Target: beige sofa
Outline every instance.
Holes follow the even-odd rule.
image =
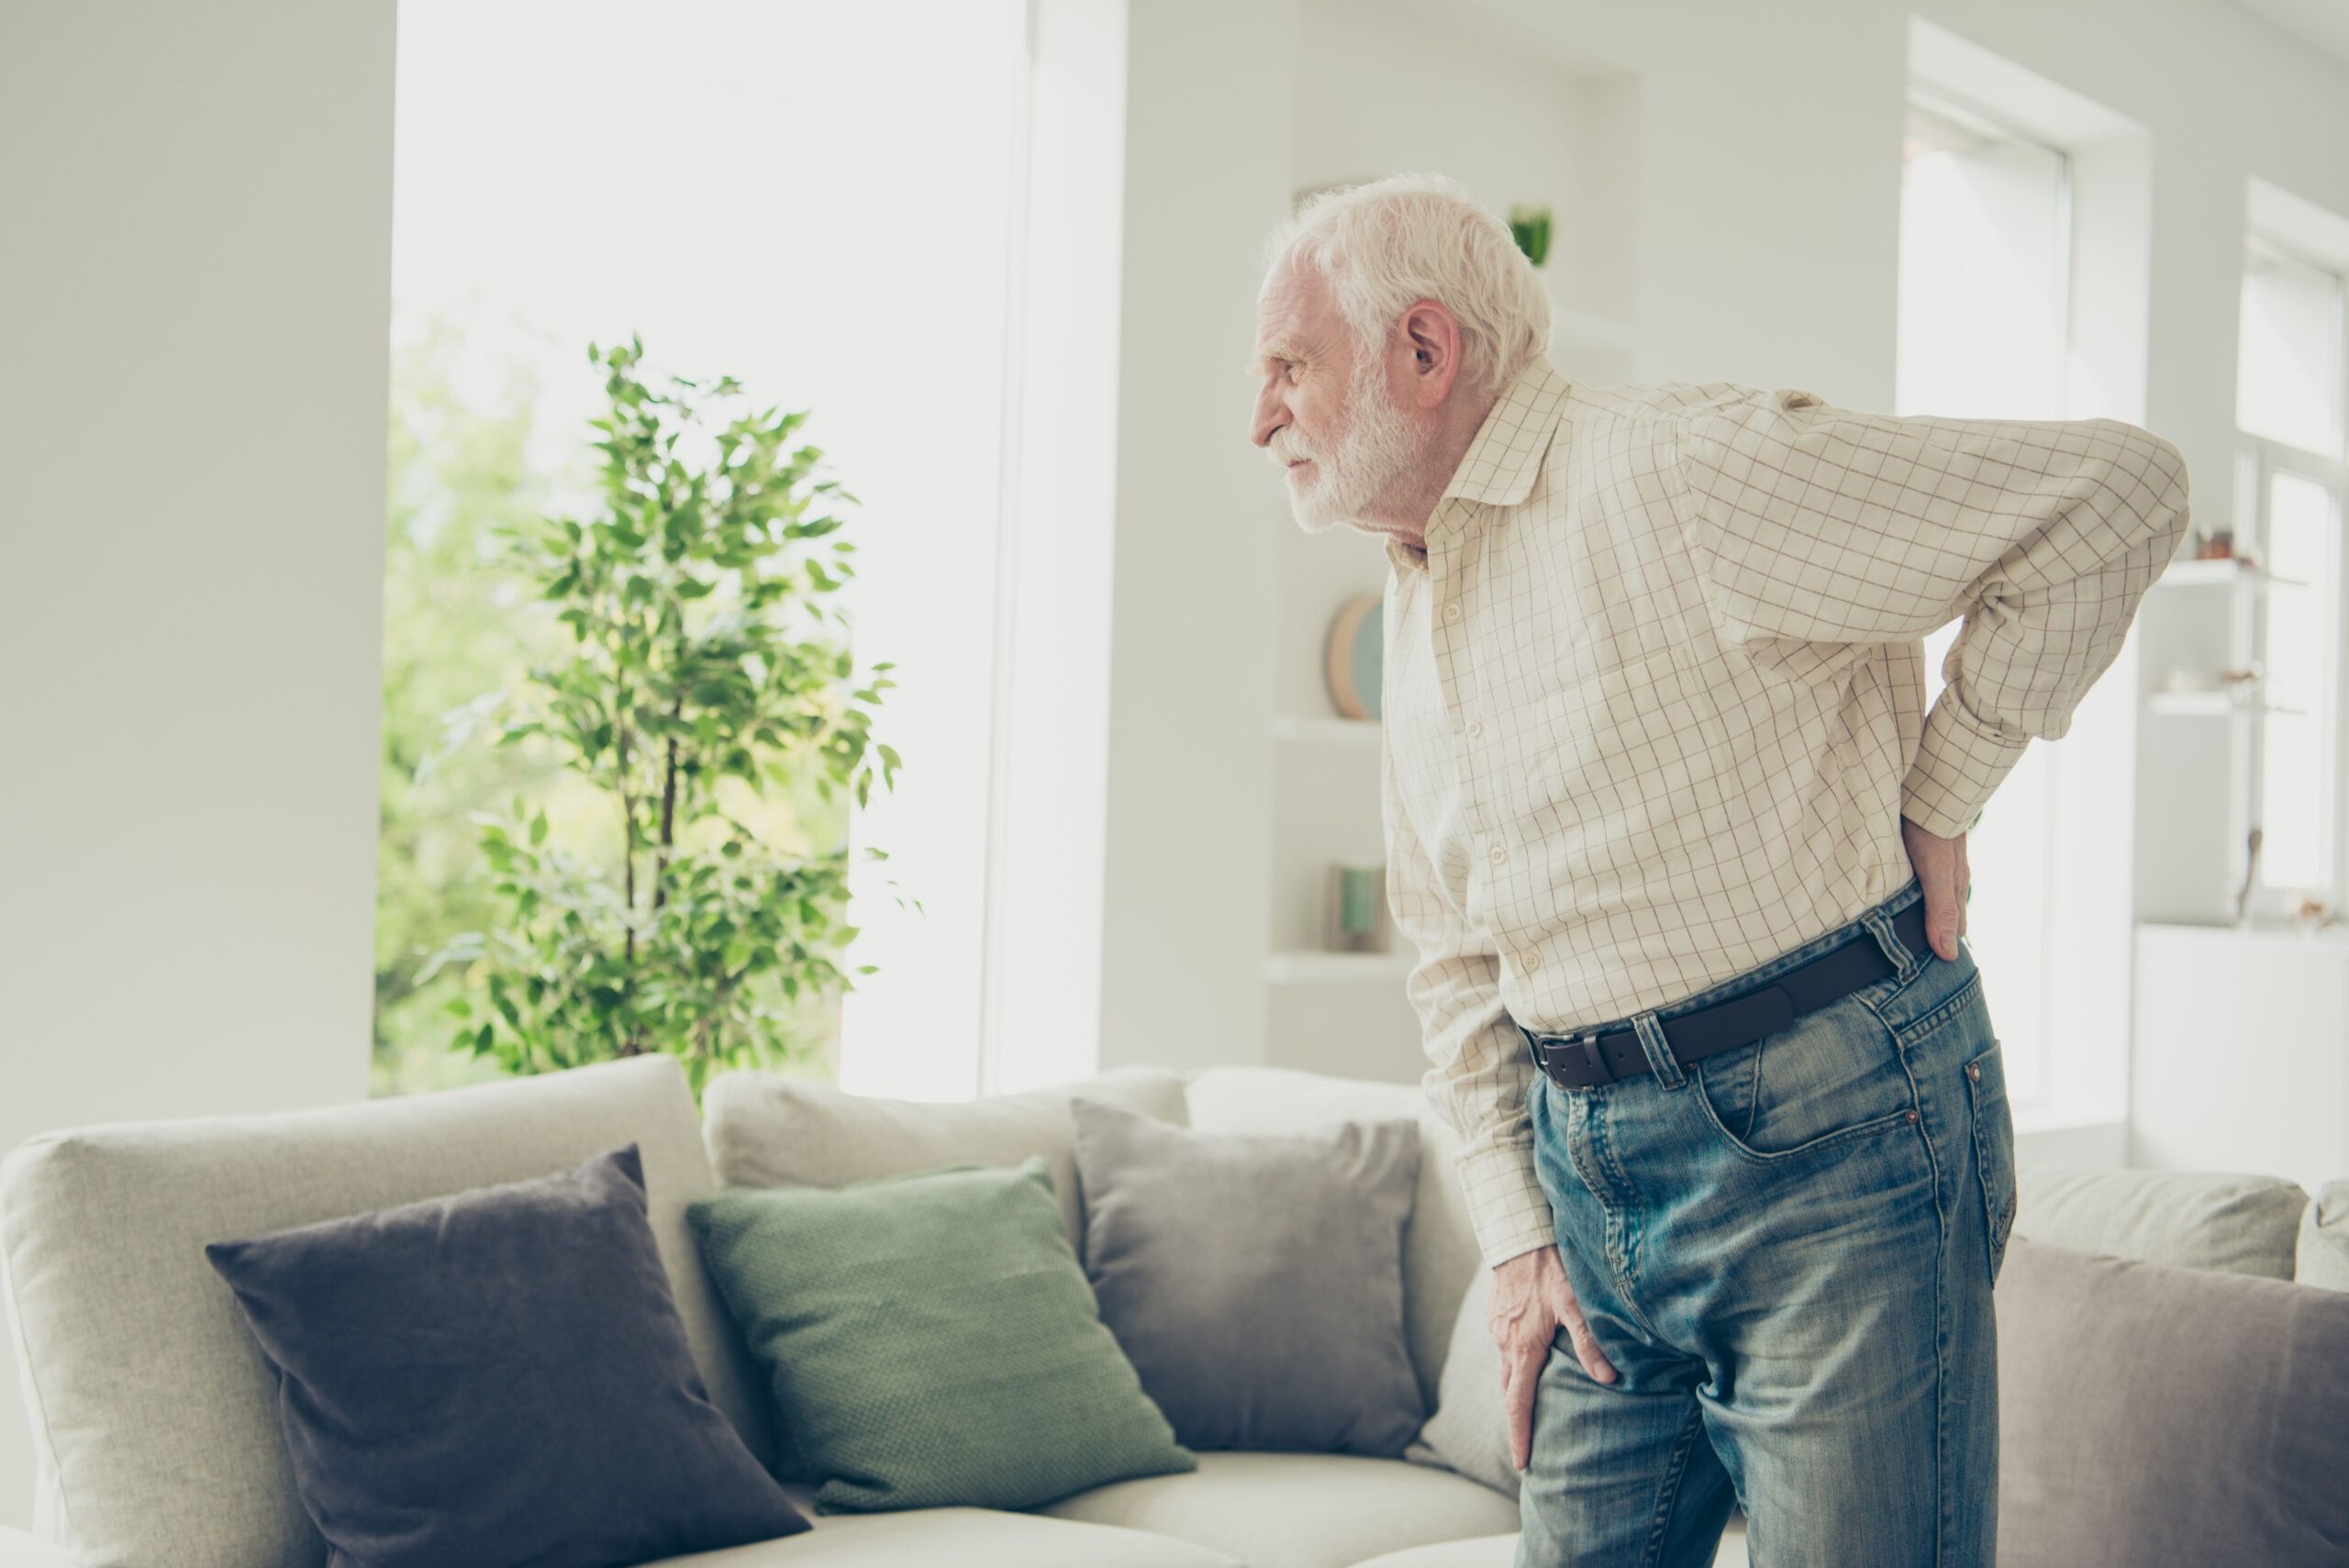
[[[1409,1348],[1431,1407],[1476,1256],[1449,1161],[1455,1140],[1412,1087],[1270,1068],[1126,1069],[1051,1090],[953,1105],[874,1100],[748,1073],[714,1082],[700,1118],[674,1061],[654,1056],[480,1087],[285,1114],[88,1127],[30,1139],[0,1162],[0,1262],[39,1465],[32,1533],[0,1531],[0,1567],[316,1568],[325,1551],[299,1505],[271,1405],[271,1382],[226,1291],[201,1258],[200,1243],[551,1171],[626,1140],[640,1146],[657,1238],[710,1394],[763,1459],[774,1452],[756,1374],[697,1261],[683,1219],[684,1204],[723,1180],[838,1182],[964,1159],[995,1164],[1045,1154],[1077,1233],[1067,1092],[1078,1090],[1208,1131],[1298,1128],[1349,1117],[1418,1116],[1428,1138],[1405,1263]],[[1513,1562],[1519,1505],[1507,1494],[1431,1465],[1344,1454],[1206,1452],[1195,1472],[1110,1485],[1024,1512],[960,1507],[860,1515],[817,1515],[806,1534],[674,1562],[719,1568],[840,1568],[936,1562],[995,1568],[1505,1568]],[[2088,1173],[2048,1201],[2076,1243],[2118,1206],[2133,1247],[2162,1229],[2139,1197],[2099,1195]],[[1742,1522],[1733,1518],[1719,1562],[1743,1563]],[[787,1488],[805,1506],[814,1486]]]

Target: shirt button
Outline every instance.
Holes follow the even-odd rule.
[[[1461,612],[1457,602],[1446,606],[1444,613],[1447,619],[1457,619]]]
[[[1482,728],[1481,722],[1472,721],[1466,727],[1465,732],[1471,739],[1481,735]]]
[[[1520,966],[1529,972],[1537,968],[1540,962],[1540,954],[1536,950],[1526,949],[1520,955]]]
[[[1492,863],[1498,865],[1505,863],[1507,857],[1506,848],[1496,845],[1490,851],[1489,858]]]
[[[1970,1079],[1978,1081],[1980,1077],[1979,1062],[1967,1063],[1966,1072]]]

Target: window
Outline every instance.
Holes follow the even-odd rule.
[[[2263,903],[2271,907],[2301,894],[2336,900],[2343,885],[2335,784],[2339,772],[2338,675],[2343,501],[2349,489],[2349,417],[2344,417],[2344,283],[2342,272],[2298,254],[2288,241],[2254,230],[2245,240],[2240,320],[2237,409],[2240,548],[2257,557],[2267,574],[2255,636],[2261,680],[2254,766],[2262,843],[2258,872]]]
[[[2027,418],[2062,417],[2066,410],[2071,202],[2067,156],[1955,98],[1920,89],[1912,91],[1903,147],[1895,409],[1903,415]],[[1972,882],[1967,940],[1998,984],[2002,1045],[2019,1100],[2042,1091],[2049,1022],[2048,951],[2055,930],[2047,869],[2057,833],[2056,750],[2042,742],[2028,749],[1966,837]],[[1961,627],[1955,621],[1925,639],[1925,696],[1928,706],[1941,695],[1943,661]]]
[[[529,605],[483,602],[470,560],[429,549],[507,511],[568,513],[583,504],[602,387],[585,350],[640,335],[652,375],[735,376],[762,406],[810,412],[793,439],[822,449],[822,470],[859,500],[845,517],[856,576],[837,598],[858,669],[894,662],[872,734],[903,754],[896,784],[854,813],[807,788],[771,791],[757,826],[772,844],[851,845],[856,897],[852,962],[878,966],[828,1008],[802,997],[802,1037],[827,1046],[811,1073],[874,1075],[950,1095],[974,1082],[990,799],[986,789],[996,673],[996,569],[1003,462],[1010,203],[1026,99],[1027,13],[1021,0],[712,0],[685,7],[609,0],[401,0],[397,44],[393,274],[395,387],[391,731],[430,740],[444,707],[511,673]],[[377,1020],[379,1089],[433,1087],[451,1073],[440,978],[418,990],[417,950],[474,924],[473,833],[466,778],[444,773],[417,796],[395,753],[388,783]],[[558,778],[489,779],[548,795],[556,843],[607,854],[609,821]]]

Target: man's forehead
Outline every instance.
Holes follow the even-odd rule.
[[[1319,337],[1314,330],[1308,300],[1294,284],[1294,274],[1277,274],[1262,294],[1258,303],[1256,360],[1295,359]]]

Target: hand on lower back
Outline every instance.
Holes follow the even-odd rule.
[[[1530,1462],[1535,1390],[1559,1326],[1564,1326],[1581,1366],[1597,1381],[1612,1384],[1619,1375],[1601,1352],[1564,1271],[1558,1249],[1553,1243],[1507,1260],[1494,1268],[1488,1323],[1501,1351],[1505,1402],[1508,1409],[1513,1462],[1521,1471]]]
[[[1921,887],[1926,913],[1926,938],[1936,955],[1952,962],[1957,958],[1957,939],[1966,931],[1965,907],[1970,881],[1965,834],[1943,839],[1904,817],[1899,820],[1904,844]]]

